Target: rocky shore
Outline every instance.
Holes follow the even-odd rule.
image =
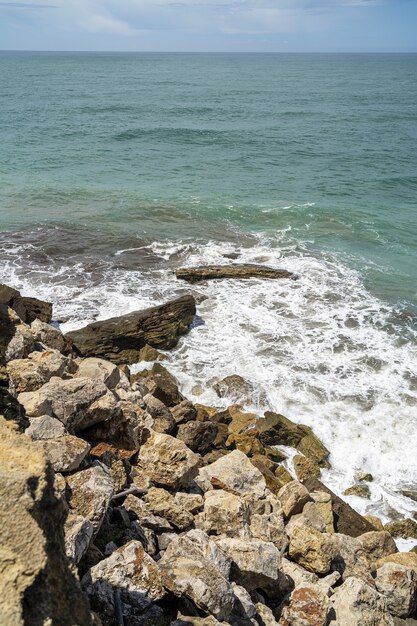
[[[329,451],[310,428],[269,410],[262,416],[247,412],[241,403],[251,392],[250,385],[236,374],[216,383],[216,392],[234,401],[227,409],[194,404],[184,397],[175,378],[159,361],[158,348],[171,349],[192,323],[197,308],[191,294],[154,308],[93,324],[65,336],[51,324],[52,306],[34,298],[26,298],[10,287],[0,286],[0,526],[2,533],[0,556],[0,623],[5,625],[98,626],[396,626],[417,624],[417,552],[398,552],[393,536],[417,536],[417,523],[411,518],[383,526],[378,518],[361,516],[320,481],[321,468],[329,466]],[[275,446],[288,445],[297,451],[290,471],[284,463],[285,457]],[[127,364],[149,359],[149,368],[132,375]],[[373,477],[361,476],[355,488],[361,488]]]

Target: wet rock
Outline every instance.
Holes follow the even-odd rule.
[[[329,600],[327,596],[319,586],[312,584],[308,584],[304,583],[296,587],[290,596],[288,604],[283,609],[279,622],[280,626],[327,626],[328,620],[329,604]]]
[[[17,393],[37,390],[50,380],[54,376],[61,377],[68,371],[74,371],[71,360],[55,350],[40,352],[33,352],[25,359],[19,359],[7,362],[7,372],[10,379],[13,390]]]
[[[189,421],[180,425],[177,432],[176,437],[182,441],[192,450],[201,454],[205,453],[216,438],[218,430],[217,425],[211,422]]]
[[[152,362],[158,360],[164,360],[166,357],[161,353],[157,350],[148,344],[145,344],[139,351],[138,357],[138,361]]]
[[[266,586],[278,580],[278,572],[281,562],[281,557],[279,552],[275,545],[270,542],[266,542],[256,539],[244,538],[222,538],[217,540],[217,545],[232,561],[231,576],[234,581],[242,586],[249,591]]]
[[[82,516],[75,514],[69,514],[66,520],[64,529],[65,533],[65,546],[66,554],[70,561],[75,565],[79,563],[81,559],[88,549],[93,536],[93,525],[89,520]]]
[[[301,455],[296,455],[293,459],[294,470],[299,481],[303,481],[311,478],[315,479],[320,477],[320,469],[317,463],[316,464],[313,460]]]
[[[15,289],[3,284],[0,284],[0,304],[6,305],[13,309],[24,323],[29,324],[36,319],[38,319],[44,322],[50,322],[52,317],[52,304],[32,297],[21,296],[20,292]]]
[[[31,437],[32,440],[40,440],[58,438],[64,436],[66,432],[64,425],[57,419],[46,415],[35,418],[31,418],[29,427],[25,430],[25,434]]]
[[[356,537],[364,533],[369,532],[374,530],[373,526],[362,516],[324,485],[323,483],[316,479],[309,479],[303,483],[309,492],[326,492],[331,496],[332,506],[334,517],[334,527],[336,532],[347,535],[352,537]]]
[[[356,484],[346,489],[343,493],[346,496],[350,496],[354,495],[355,496],[364,498],[369,499],[371,494],[369,486],[365,484]]]
[[[89,596],[92,608],[109,616],[116,616],[115,599],[115,594],[119,594],[121,604],[125,614],[134,616],[148,608],[154,600],[159,600],[167,594],[164,585],[169,585],[168,581],[161,575],[158,566],[152,558],[146,554],[142,545],[139,541],[132,541],[114,551],[108,558],[95,565],[83,578],[82,583],[83,587]]]
[[[286,270],[282,270],[260,265],[252,264],[243,264],[245,265],[233,264],[235,265],[217,266],[204,266],[189,268],[181,268],[176,270],[176,277],[191,283],[199,282],[204,280],[233,278],[238,279],[257,278],[272,279],[287,278],[296,279],[297,276]]]
[[[92,523],[94,532],[93,537],[97,534],[114,493],[113,488],[113,484],[109,469],[103,464],[96,461],[90,468],[77,472],[77,473],[67,477],[66,481],[69,489],[69,496],[68,503],[72,512],[86,518]]]
[[[388,614],[386,602],[383,597],[372,587],[362,580],[350,576],[344,583],[344,584],[336,589],[331,599],[331,605],[335,616],[331,619],[330,624],[336,626],[394,626],[393,618]]]
[[[111,362],[98,358],[88,358],[80,360],[78,370],[75,377],[80,377],[89,378],[103,382],[108,389],[114,389],[120,381],[121,377],[121,372],[119,368]]]
[[[184,443],[166,434],[151,432],[150,436],[140,448],[137,460],[137,466],[142,469],[155,484],[163,487],[174,488],[188,484],[197,474],[198,468],[201,463],[201,457],[192,452]]]
[[[84,328],[69,332],[66,336],[72,340],[75,350],[82,356],[96,357],[107,359],[116,364],[138,362],[141,348],[148,344],[155,348],[169,349],[175,346],[179,337],[187,331],[195,315],[195,301],[193,297],[187,295],[162,305],[142,311],[138,311],[122,316],[102,321],[93,322]]]
[[[264,496],[266,485],[265,480],[261,473],[242,452],[236,450],[224,456],[215,462],[200,469],[196,481],[199,486],[205,491],[215,488],[219,489],[223,489],[232,493],[246,495],[244,494],[260,497]]]
[[[2,548],[0,554],[0,620],[3,625],[44,624],[48,623],[69,626],[76,624],[91,625],[89,609],[75,576],[69,567],[65,552],[63,526],[66,513],[64,504],[55,488],[53,470],[46,461],[42,451],[32,444],[29,438],[14,431],[4,419],[0,418],[0,524],[2,535]]]
[[[166,519],[174,526],[180,530],[184,530],[190,526],[193,522],[193,515],[188,511],[181,507],[173,496],[164,489],[156,488],[150,488],[147,493],[143,498],[152,512],[153,513]]]
[[[412,538],[417,538],[417,522],[409,518],[408,519],[393,521],[388,523],[384,525],[384,530],[388,531],[393,537]]]
[[[63,472],[61,473],[71,472],[79,468],[82,462],[90,450],[90,445],[84,440],[71,435],[66,435],[56,438],[36,441],[36,445],[40,447],[56,472]]]
[[[377,570],[376,575],[375,584],[378,591],[385,597],[388,609],[391,615],[402,618],[408,617],[416,611],[417,607],[417,572],[395,563],[385,563],[382,567]]]
[[[231,586],[227,579],[231,563],[201,531],[194,530],[178,538],[170,543],[158,564],[161,570],[173,584],[175,594],[188,598],[200,608],[220,620],[227,619],[232,611],[234,603],[234,594]]]
[[[132,381],[139,381],[146,386],[148,392],[163,403],[166,407],[173,407],[185,400],[179,390],[179,384],[175,377],[164,367],[158,363],[155,363],[151,370],[145,370],[132,377]]]
[[[306,503],[312,500],[312,499],[307,489],[300,483],[296,481],[292,481],[283,486],[278,493],[278,497],[281,503],[285,517],[288,518],[302,511]]]
[[[297,525],[292,528],[289,546],[289,557],[306,570],[318,574],[327,574],[330,570],[333,560],[336,556],[336,550],[330,535],[321,533],[312,528]]]
[[[249,402],[254,393],[254,388],[252,384],[248,382],[238,375],[232,375],[226,377],[213,385],[213,389],[220,398],[229,397],[234,401],[239,402]]]

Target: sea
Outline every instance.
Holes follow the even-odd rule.
[[[91,322],[151,306],[192,291],[198,298],[198,316],[190,331],[167,356],[166,365],[180,381],[184,394],[194,401],[224,407],[232,400],[217,397],[212,384],[228,375],[239,374],[256,389],[248,409],[262,414],[267,408],[313,428],[331,452],[331,469],[322,472],[323,481],[340,495],[362,471],[373,474],[369,500],[350,495],[346,500],[361,512],[379,515],[383,521],[416,513],[417,503],[401,492],[417,488],[417,54],[221,54],[0,52],[0,281],[54,303],[54,316],[64,332]],[[248,262],[282,268],[298,274],[299,280],[222,280],[190,286],[174,278],[177,267]]]

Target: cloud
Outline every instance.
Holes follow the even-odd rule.
[[[9,8],[24,9],[43,9],[58,8],[58,5],[44,4],[32,3],[10,2],[0,2],[0,9],[3,7]]]

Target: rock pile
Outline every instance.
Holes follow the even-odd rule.
[[[417,611],[417,553],[399,553],[389,530],[378,530],[319,482],[320,468],[328,465],[329,452],[310,429],[269,411],[262,418],[232,404],[226,411],[193,404],[182,396],[175,378],[159,363],[137,376],[105,359],[69,351],[67,341],[58,330],[37,319],[26,325],[9,307],[0,311],[6,331],[2,355],[8,394],[17,407],[12,416],[26,434],[18,433],[13,421],[3,421],[0,453],[7,461],[1,468],[1,528],[6,530],[0,557],[0,622],[6,624],[37,624],[125,626],[262,626],[376,626],[412,623]],[[273,446],[284,444],[298,449],[297,478],[282,465],[283,457]]]

